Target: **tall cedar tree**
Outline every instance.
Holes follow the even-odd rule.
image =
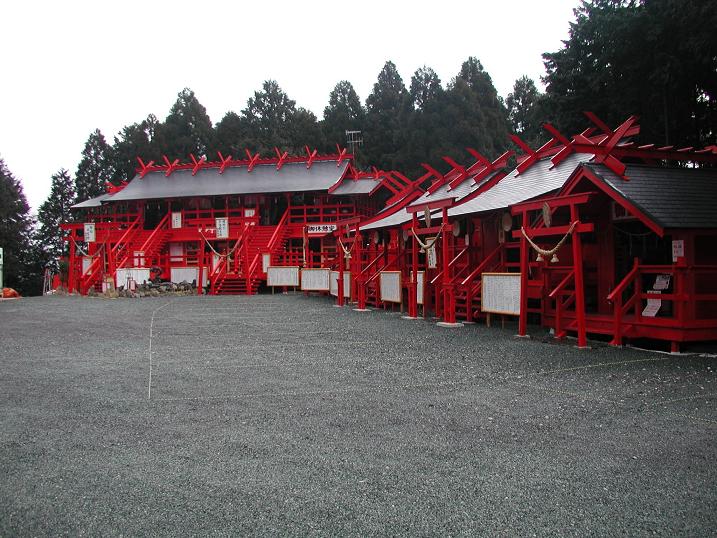
[[[207,155],[208,160],[214,160],[218,157],[217,152],[221,152],[224,157],[230,156],[237,157],[243,157],[244,149],[249,145],[250,133],[247,121],[238,114],[230,110],[215,126],[214,145]]]
[[[347,81],[339,81],[329,95],[329,101],[324,110],[322,125],[327,144],[327,151],[334,151],[337,144],[344,148],[347,142],[346,131],[363,131],[366,113],[352,84]]]
[[[133,178],[138,165],[137,157],[144,159],[146,163],[153,161],[158,164],[162,164],[161,149],[156,140],[156,134],[159,123],[154,115],[150,115],[140,123],[135,123],[124,127],[114,139],[111,155],[113,176],[111,181],[114,185],[118,185],[123,181],[127,181]]]
[[[177,100],[172,107],[169,114],[164,122],[157,126],[157,140],[162,153],[171,160],[178,159],[182,162],[190,161],[189,155],[192,154],[198,157],[205,154],[213,145],[213,139],[214,133],[212,123],[204,106],[200,103],[192,90],[185,87],[178,95]]]
[[[469,57],[462,65],[460,72],[451,82],[448,87],[445,117],[451,127],[448,136],[445,153],[461,161],[466,159],[465,147],[474,148],[489,158],[493,158],[502,153],[508,145],[509,127],[507,109],[498,95],[491,78],[477,58]]]
[[[83,201],[100,195],[106,192],[106,183],[111,182],[113,175],[111,149],[100,130],[96,129],[88,138],[85,144],[75,177],[75,188],[77,199]]]
[[[34,253],[32,238],[33,220],[30,214],[30,208],[25,197],[20,181],[16,179],[7,167],[4,160],[0,157],[0,247],[4,249],[3,286],[13,288],[24,295],[32,295],[41,293],[41,270]]]
[[[387,169],[400,168],[404,158],[400,141],[400,133],[411,107],[410,97],[401,77],[394,63],[388,60],[381,71],[371,93],[366,100],[366,129],[363,134],[365,153],[368,162],[377,167]]]
[[[571,135],[584,127],[583,110],[592,110],[613,126],[633,113],[641,117],[641,139],[646,142],[700,146],[713,143],[717,134],[717,59],[717,11],[712,3],[699,0],[667,0],[653,1],[591,0],[582,2],[574,12],[576,20],[570,24],[569,37],[560,51],[543,54],[546,71],[545,81],[550,115],[562,130]]]
[[[533,148],[538,147],[545,136],[541,125],[548,120],[544,113],[544,95],[539,92],[533,80],[525,75],[515,81],[513,91],[507,96],[506,101],[511,129]]]
[[[59,268],[59,259],[65,255],[67,249],[60,226],[61,223],[70,222],[72,217],[70,209],[75,199],[75,194],[72,179],[67,170],[61,169],[51,177],[51,190],[48,197],[41,205],[38,212],[38,227],[36,235],[37,245],[46,264],[50,264],[55,269]]]
[[[243,119],[246,123],[249,134],[247,141],[250,150],[259,152],[266,155],[274,153],[274,147],[292,152],[302,149],[304,147],[297,148],[294,142],[294,137],[292,132],[294,117],[297,113],[295,100],[291,100],[275,80],[267,80],[262,85],[262,89],[249,98],[246,107],[242,112]]]

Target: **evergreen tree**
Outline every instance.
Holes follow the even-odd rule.
[[[211,121],[204,106],[197,99],[193,91],[185,87],[178,95],[178,97],[164,123],[157,125],[157,136],[160,149],[170,160],[178,159],[182,162],[188,162],[190,153],[196,156],[204,155],[213,145],[213,137],[214,133]]]
[[[506,97],[506,105],[508,109],[508,115],[512,130],[532,147],[537,147],[541,138],[544,138],[541,124],[548,120],[543,114],[543,96],[538,90],[533,80],[525,75],[515,81],[513,91]]]
[[[321,127],[314,113],[300,106],[296,111],[291,119],[289,128],[290,140],[290,146],[286,149],[291,152],[296,153],[303,152],[307,145],[311,150],[315,149],[325,151],[326,143]],[[329,151],[335,152],[335,147],[331,147]]]
[[[509,141],[509,132],[508,113],[493,84],[490,76],[475,57],[470,57],[463,64],[459,73],[450,83],[447,93],[445,117],[451,126],[447,141],[448,154],[458,159],[465,160],[464,147],[472,147],[491,159],[505,151]]]
[[[294,151],[291,133],[292,122],[296,113],[296,105],[274,80],[267,80],[262,85],[262,89],[248,99],[247,106],[242,112],[243,119],[246,123],[249,136],[247,140],[250,149],[266,155],[274,153],[274,147]]]
[[[415,108],[422,111],[429,104],[436,101],[441,98],[443,94],[443,90],[440,79],[433,69],[426,66],[424,66],[416,70],[411,79],[410,94]]]
[[[695,0],[628,1],[624,0],[586,0],[574,11],[576,20],[570,25],[569,37],[559,51],[544,54],[546,92],[551,115],[564,132],[572,134],[584,128],[583,110],[595,111],[607,123],[614,126],[633,113],[641,117],[641,138],[644,142],[700,146],[714,143],[717,135],[717,53],[717,11],[712,3]]]
[[[209,161],[217,159],[217,152],[221,152],[225,156],[241,157],[242,156],[250,138],[247,122],[235,112],[230,111],[215,125],[214,144],[207,155]]]
[[[70,207],[74,203],[75,195],[72,179],[66,169],[61,169],[52,176],[50,194],[40,207],[38,214],[38,222],[39,226],[36,235],[36,241],[45,261],[55,267],[59,268],[59,259],[66,254],[67,246],[63,238],[63,233],[59,225],[70,221],[72,217]]]
[[[114,139],[111,154],[112,183],[117,186],[123,181],[131,180],[135,175],[138,164],[137,157],[143,158],[146,163],[152,160],[159,164],[163,164],[162,153],[156,138],[159,123],[154,115],[150,115],[140,123],[135,123],[124,127]]]
[[[100,130],[96,129],[89,136],[82,152],[82,158],[78,166],[75,178],[75,189],[78,201],[83,201],[103,194],[106,190],[106,183],[111,181],[113,176],[111,150]]]
[[[366,100],[366,130],[363,136],[366,159],[372,164],[380,168],[389,169],[397,168],[402,161],[400,133],[412,108],[410,96],[394,63],[388,60],[381,71],[371,93]]]
[[[32,237],[33,220],[30,214],[30,208],[25,197],[20,181],[16,179],[6,166],[4,160],[0,157],[0,245],[4,250],[3,286],[13,288],[25,295],[32,295],[41,293],[42,278],[40,266],[34,256]]]
[[[329,102],[324,110],[322,126],[328,147],[327,151],[333,151],[337,143],[342,147],[346,146],[346,131],[360,131],[364,130],[365,111],[355,90],[351,83],[347,81],[339,81],[329,95]]]

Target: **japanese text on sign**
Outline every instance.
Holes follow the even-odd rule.
[[[307,234],[323,234],[332,232],[336,230],[337,226],[334,224],[325,224],[321,225],[311,225],[307,226]]]

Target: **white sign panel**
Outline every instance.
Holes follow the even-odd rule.
[[[216,219],[215,217],[216,237],[218,239],[225,239],[229,237],[229,229],[228,218],[224,217],[217,217]]]
[[[262,270],[265,274],[271,264],[271,254],[269,253],[265,253],[263,254],[262,255]]]
[[[481,311],[486,312],[514,315],[519,315],[521,298],[520,289],[520,281],[521,277],[520,273],[482,273],[481,298]]]
[[[171,217],[171,227],[174,229],[178,229],[182,227],[182,213],[180,212],[172,212]]]
[[[89,243],[96,241],[96,236],[95,223],[84,223],[84,241]]]
[[[184,254],[184,244],[180,243],[172,242],[169,245],[170,262],[175,263],[182,263]]]
[[[330,282],[330,294],[333,296],[338,296],[338,280],[340,275],[339,271],[331,271]],[[348,272],[344,272],[343,277],[344,284],[343,287],[343,292],[344,298],[350,298],[351,274]]]
[[[382,271],[380,274],[380,293],[381,301],[400,303],[402,302],[401,283],[401,272],[397,271]]]
[[[672,262],[676,262],[678,258],[685,256],[684,244],[684,240],[672,240]]]
[[[145,262],[144,251],[134,251],[134,267],[143,267],[145,266]]]
[[[307,234],[324,234],[332,232],[338,228],[335,224],[324,224],[322,225],[308,225],[306,229]]]
[[[254,217],[256,212],[254,208],[248,208],[244,210],[244,216],[247,217]]]
[[[280,266],[274,267],[267,267],[267,286],[278,286],[299,287],[299,266],[288,266],[284,267]]]
[[[426,254],[427,258],[427,265],[429,269],[437,269],[437,255],[436,251],[434,238],[428,238],[426,242],[427,244],[430,243],[431,245],[427,250]]]
[[[646,293],[654,295],[657,298],[653,299],[648,298],[647,303],[642,313],[642,316],[649,317],[655,317],[659,311],[661,307],[662,302],[660,296],[662,292],[655,290],[647,290],[649,291]]]
[[[418,271],[417,276],[417,304],[422,305],[424,304],[424,297],[425,275],[425,271]]]
[[[83,256],[82,259],[82,273],[84,276],[87,272],[92,263],[93,259],[91,256]]]
[[[326,268],[317,268],[315,269],[302,269],[301,274],[301,289],[304,291],[329,291],[330,287],[330,269]]]
[[[123,268],[121,269],[117,269],[116,274],[116,287],[123,286],[123,287],[127,286],[128,277],[132,279],[138,284],[142,284],[148,282],[150,279],[150,269],[131,269]]]
[[[198,275],[199,271],[198,267],[172,267],[170,270],[170,279],[172,283],[178,284],[184,282],[193,283],[198,281]],[[205,270],[204,272],[204,280],[207,276]]]

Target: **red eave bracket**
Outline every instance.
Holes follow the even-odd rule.
[[[191,159],[194,165],[192,169],[192,176],[195,176],[197,172],[201,169],[203,163],[206,162],[206,156],[202,155],[198,161],[193,154],[190,154]]]
[[[179,163],[179,159],[176,159],[170,163],[169,158],[168,160],[167,156],[163,155],[163,158],[167,166],[167,168],[165,174],[166,177],[169,177]]]
[[[308,146],[304,146],[308,157],[307,161],[307,165],[306,167],[307,169],[311,168],[312,165],[317,155],[317,150],[310,151]]]
[[[282,154],[279,149],[275,147],[275,152],[277,156],[276,171],[280,170],[284,164],[286,159],[288,156],[288,152],[286,151],[285,150]]]
[[[339,168],[341,164],[344,159],[348,158],[347,155],[347,148],[345,148],[341,149],[339,145],[337,143],[336,147],[338,155],[337,166]]]
[[[140,178],[144,178],[145,175],[149,172],[151,167],[154,165],[154,161],[149,161],[149,163],[145,164],[141,158],[137,157],[137,161],[139,162],[140,167],[139,174]]]
[[[251,152],[247,149],[245,149],[245,152],[247,156],[248,162],[247,168],[247,172],[250,173],[253,169],[259,159],[260,155],[258,152],[252,156]]]
[[[221,152],[217,152],[218,154],[219,159],[220,163],[219,170],[219,174],[223,174],[224,171],[229,164],[232,158],[231,155],[224,158]]]

